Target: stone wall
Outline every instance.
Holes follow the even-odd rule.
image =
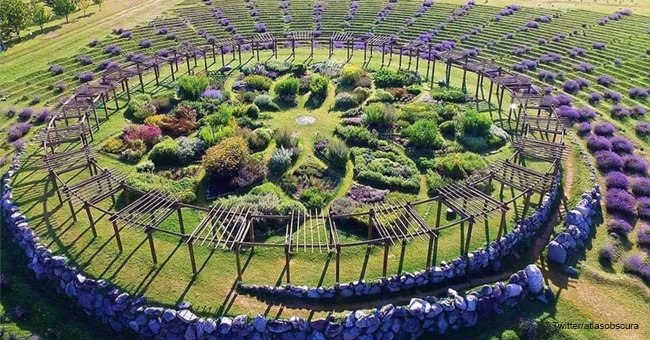
[[[449,288],[447,298],[428,297],[424,299],[412,299],[408,306],[396,307],[391,304],[367,312],[357,311],[348,314],[341,320],[331,318],[308,321],[298,317],[270,320],[260,315],[251,319],[244,315],[216,318],[200,318],[191,311],[189,303],[180,303],[176,309],[150,306],[144,297],[132,296],[102,279],[93,279],[77,268],[68,264],[67,257],[54,255],[40,240],[29,225],[29,221],[13,200],[12,177],[20,165],[21,152],[14,158],[9,171],[2,177],[2,215],[18,246],[23,249],[29,262],[29,267],[35,274],[37,278],[51,282],[54,289],[70,298],[91,317],[96,317],[117,331],[129,330],[143,338],[170,339],[228,339],[240,337],[259,339],[278,337],[289,339],[337,339],[376,338],[387,339],[419,336],[426,333],[444,334],[448,331],[475,325],[478,319],[502,314],[505,308],[511,307],[524,300],[534,298],[546,304],[553,296],[552,292],[544,287],[541,271],[533,264],[512,275],[508,281],[484,286],[463,296]],[[531,220],[502,240],[503,247],[510,247],[534,230],[535,221]],[[467,260],[465,267],[454,265],[446,270],[440,269],[447,278],[448,273],[461,274],[490,262],[485,256],[483,262]],[[548,212],[537,212],[536,219],[547,218]]]
[[[551,191],[546,194],[541,204],[533,214],[500,239],[491,243],[488,247],[470,252],[467,256],[461,256],[449,262],[443,261],[437,266],[413,273],[408,272],[397,275],[371,281],[364,280],[341,284],[330,287],[318,287],[298,286],[289,284],[280,286],[260,285],[241,283],[238,288],[240,292],[259,296],[274,297],[289,297],[325,300],[339,298],[359,297],[383,294],[395,293],[415,288],[430,287],[443,284],[448,281],[472,274],[499,269],[501,259],[508,255],[523,240],[533,237],[538,229],[548,223],[560,186],[562,172],[558,171]]]
[[[601,197],[599,184],[595,184],[593,188],[584,192],[578,204],[572,210],[568,212],[565,220],[563,230],[552,239],[547,246],[547,258],[551,261],[560,264],[565,264],[570,257],[585,248],[585,243],[590,236],[595,225],[594,217],[599,213]],[[589,170],[590,174],[590,179],[593,183],[597,183],[596,170],[591,161],[587,152],[580,148],[579,154]],[[577,148],[578,144],[573,138],[572,142]]]

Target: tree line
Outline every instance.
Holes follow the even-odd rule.
[[[78,10],[82,10],[85,14],[88,8],[93,4],[99,5],[100,10],[104,0],[52,0],[38,1],[32,0],[28,2],[23,0],[0,0],[0,51],[5,49],[4,43],[14,37],[19,40],[21,36],[21,32],[28,27],[35,25],[39,26],[42,32],[44,25],[56,17],[60,17],[65,18],[67,24],[69,21],[69,15]]]

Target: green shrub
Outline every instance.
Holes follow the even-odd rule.
[[[274,103],[271,97],[267,95],[260,95],[255,98],[254,103],[260,110],[265,111],[277,111],[281,108],[275,103]]]
[[[319,75],[314,75],[309,82],[309,90],[313,96],[317,96],[321,98],[325,98],[327,96],[329,81],[326,77]]]
[[[353,91],[352,93],[357,97],[357,101],[358,103],[362,103],[366,101],[370,96],[372,94],[372,90],[368,88],[364,87],[356,87]]]
[[[258,91],[269,91],[272,85],[272,80],[268,77],[260,75],[252,75],[245,77],[244,82],[247,89]]]
[[[453,153],[440,157],[434,159],[433,164],[433,170],[446,177],[458,180],[466,178],[475,172],[486,168],[488,165],[487,161],[481,156],[477,154],[469,152],[462,153]]]
[[[275,173],[280,174],[284,173],[291,165],[293,161],[293,152],[289,149],[285,148],[281,146],[281,147],[276,149],[272,155],[269,161],[269,166],[268,164],[270,170]]]
[[[141,172],[153,173],[153,172],[155,169],[155,164],[150,160],[148,160],[144,162],[136,165],[136,171],[140,173]]]
[[[282,61],[274,59],[269,60],[264,63],[266,70],[271,72],[275,72],[281,75],[286,73],[290,71],[292,66],[291,61],[286,60]]]
[[[486,138],[481,136],[471,136],[465,135],[459,137],[460,143],[464,146],[466,150],[474,152],[484,152],[488,150],[488,144]]]
[[[246,107],[246,111],[245,112],[246,116],[252,119],[256,119],[259,118],[260,110],[255,104],[251,104]]]
[[[438,172],[428,169],[425,176],[426,176],[429,194],[433,195],[439,188],[444,186],[453,182],[453,180],[449,178],[441,176]]]
[[[275,140],[277,145],[280,147],[290,148],[294,147],[298,145],[298,139],[297,134],[286,127],[280,127],[274,131],[274,135],[273,136]]]
[[[146,172],[142,172],[131,176],[127,180],[127,184],[137,189],[144,191],[161,190],[175,196],[180,201],[186,203],[190,203],[196,200],[196,195],[195,193],[198,187],[198,183],[197,179],[190,177],[185,177],[177,180],[173,180]]]
[[[406,90],[410,93],[416,96],[422,93],[423,89],[421,85],[414,84],[406,87]]]
[[[368,125],[385,127],[389,127],[393,125],[397,119],[397,115],[395,111],[394,107],[385,105],[380,103],[373,103],[364,108],[364,122]]]
[[[385,90],[381,89],[377,89],[373,95],[367,100],[370,102],[379,102],[390,103],[395,101],[395,99],[393,95],[389,92]]]
[[[374,151],[370,149],[360,148],[355,147],[351,149],[351,156],[354,163],[354,172],[357,180],[366,184],[381,188],[389,188],[392,190],[400,190],[408,192],[418,192],[420,184],[419,173],[415,163],[410,159],[394,152],[386,151]]]
[[[152,99],[148,102],[155,107],[157,112],[169,112],[173,107],[175,103],[176,99],[176,93],[170,90],[166,90],[152,96]]]
[[[201,76],[186,75],[182,77],[178,80],[178,93],[181,98],[187,100],[197,100],[203,92],[209,85],[209,78]]]
[[[169,138],[164,138],[162,141],[154,145],[149,155],[149,159],[157,166],[166,165],[178,165],[178,159],[177,155],[179,150],[179,144],[176,140]]]
[[[137,163],[143,156],[147,152],[147,147],[143,141],[139,139],[133,140],[127,140],[124,144],[124,148],[121,152],[119,158],[123,161],[129,163]]]
[[[137,121],[142,122],[147,118],[156,114],[156,108],[153,104],[147,103],[142,107],[134,112],[133,111],[133,116]]]
[[[461,112],[459,106],[454,104],[447,104],[443,105],[437,105],[436,108],[436,112],[441,119],[442,121],[446,121],[451,120],[457,117]]]
[[[439,129],[440,127],[440,132],[448,136],[453,136],[455,133],[455,129],[456,129],[454,121],[450,120],[451,121],[445,121],[441,123],[440,122]]]
[[[244,103],[253,103],[257,95],[255,92],[247,91],[245,92],[243,92],[240,96],[240,101],[242,101]]]
[[[348,143],[352,145],[374,147],[378,145],[379,141],[378,137],[369,131],[366,127],[358,126],[340,126],[340,125],[335,128],[335,133]]]
[[[128,114],[133,114],[144,107],[151,99],[150,95],[139,93],[132,96],[130,101],[127,103],[126,112]]]
[[[347,162],[349,158],[349,149],[345,143],[339,139],[332,139],[328,144],[325,151],[326,156],[329,163],[332,167],[340,169],[345,169]]]
[[[319,209],[325,207],[329,201],[333,198],[333,194],[329,191],[323,190],[317,187],[314,187],[303,190],[300,195],[300,200],[305,203],[306,208],[311,209]]]
[[[340,76],[340,80],[341,84],[345,86],[350,87],[358,86],[357,84],[362,78],[366,77],[366,73],[361,66],[353,64],[347,64],[341,69]]]
[[[480,113],[474,110],[469,110],[458,116],[458,122],[457,126],[459,134],[463,136],[477,136],[488,137],[490,129],[492,125],[492,120],[488,115],[484,113]]]
[[[400,87],[404,86],[407,78],[407,75],[402,71],[396,71],[388,68],[384,68],[374,73],[374,80],[376,88],[385,88]]]
[[[206,125],[199,130],[198,135],[209,147],[216,144],[228,137],[234,136],[237,130],[232,126],[216,126]]]
[[[448,87],[442,87],[432,91],[432,98],[439,101],[455,103],[465,103],[467,100],[467,94],[459,89]]]
[[[419,120],[404,130],[403,135],[408,138],[411,144],[419,148],[430,148],[437,149],[441,148],[443,144],[443,140],[438,129],[438,123],[432,120]]]
[[[412,124],[419,120],[432,120],[439,121],[439,117],[436,111],[437,105],[427,103],[423,102],[414,102],[401,106],[401,110],[400,119],[408,122]]]
[[[208,175],[223,179],[229,179],[235,175],[241,166],[245,163],[249,156],[249,150],[246,141],[239,137],[229,137],[208,149],[204,158],[203,164]]]
[[[283,100],[288,101],[293,99],[298,93],[300,86],[299,80],[293,77],[289,77],[281,81],[276,84],[274,90],[277,96],[278,96]]]
[[[303,76],[307,72],[307,68],[305,64],[300,63],[292,66],[291,70],[294,75],[294,76],[299,77]]]
[[[209,125],[214,127],[227,125],[231,122],[232,118],[236,113],[239,108],[234,106],[228,105],[220,105],[217,111],[209,116],[205,117],[204,122]]]
[[[359,105],[359,102],[357,96],[351,94],[346,92],[344,92],[337,95],[335,101],[335,108],[339,110],[346,110],[355,107]]]
[[[102,150],[109,153],[114,154],[118,154],[124,149],[125,145],[122,139],[120,138],[111,138],[104,143],[102,147]]]

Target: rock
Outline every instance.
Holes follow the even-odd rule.
[[[168,322],[169,322],[176,318],[177,314],[175,310],[171,309],[166,309],[163,313],[163,319]]]
[[[282,320],[272,320],[267,323],[267,327],[270,332],[273,333],[283,333],[291,329],[291,325],[289,323]]]
[[[154,319],[152,320],[150,320],[148,324],[149,329],[154,333],[152,334],[157,334],[159,333],[161,328],[159,323],[158,320]]]
[[[350,340],[357,339],[361,333],[362,332],[361,329],[358,328],[353,326],[354,327],[350,327],[343,330],[343,339],[346,340]]]
[[[471,327],[475,325],[477,321],[478,317],[478,313],[474,312],[467,311],[462,314],[460,318],[461,322],[461,326],[466,327]]]
[[[547,256],[549,260],[550,260],[557,263],[563,264],[566,262],[566,258],[567,254],[565,249],[557,242],[554,240],[549,243],[548,248]]]
[[[519,296],[520,295],[522,291],[522,287],[520,285],[516,284],[508,284],[506,287],[506,295],[508,298],[515,297]]]
[[[569,267],[565,268],[564,272],[571,277],[576,278],[579,276],[579,271],[575,268],[572,266],[567,266]]]
[[[541,272],[538,267],[534,264],[529,264],[531,265],[526,266],[524,270],[526,274],[527,278],[526,282],[528,286],[529,291],[535,294],[540,293],[543,289],[544,285],[543,276]]]
[[[228,317],[221,317],[220,320],[220,322],[218,326],[219,333],[224,335],[228,333],[230,330],[232,326],[232,319],[231,319]]]
[[[472,294],[465,296],[466,306],[466,311],[471,312],[476,310],[478,298],[474,295],[470,295]]]
[[[326,340],[326,338],[324,334],[320,331],[313,331],[309,336],[307,339],[308,340]]]
[[[252,321],[252,324],[255,329],[256,330],[261,333],[262,333],[266,330],[268,321],[265,317],[261,315],[257,315]]]
[[[180,310],[177,315],[180,320],[186,323],[190,323],[197,319],[197,316],[189,310],[185,309],[184,310]]]
[[[324,335],[328,338],[334,338],[338,336],[343,330],[343,326],[337,323],[334,323],[330,322],[324,331]]]
[[[413,318],[407,318],[405,322],[402,325],[402,330],[403,330],[408,333],[415,333],[419,332],[421,327],[420,323],[417,319]]]
[[[430,305],[428,302],[421,299],[413,298],[410,302],[408,306],[408,309],[411,315],[417,316],[419,319],[423,319],[425,314],[429,313],[430,309]]]
[[[324,319],[317,319],[319,320],[314,320],[309,323],[311,328],[318,331],[324,331],[328,324],[328,321]]]

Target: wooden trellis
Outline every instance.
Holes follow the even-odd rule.
[[[67,198],[70,210],[74,221],[77,221],[76,212],[74,208],[74,204],[80,204],[86,212],[94,236],[97,236],[95,224],[95,220],[93,216],[90,207],[94,208],[104,213],[110,213],[107,211],[97,206],[97,204],[110,197],[115,205],[115,195],[124,189],[124,184],[128,176],[113,169],[105,169],[97,174],[72,185],[64,185],[63,191]]]
[[[252,42],[252,47],[255,54],[256,51],[256,57],[258,62],[260,59],[260,46],[269,45],[271,46],[272,54],[273,57],[277,58],[277,42],[273,34],[268,32],[263,33],[258,33],[253,35]]]
[[[181,237],[185,237],[185,232],[180,203],[172,196],[159,190],[153,190],[144,193],[130,204],[124,207],[110,217],[109,220],[112,224],[120,252],[123,250],[119,233],[120,226],[129,228],[133,228],[144,232],[147,236],[150,248],[153,263],[157,263],[157,256],[153,236],[153,231],[165,231],[159,227],[163,222],[175,212],[177,211],[180,234],[174,234]],[[196,273],[196,268],[192,245],[188,243],[192,265],[193,273]],[[164,232],[173,233],[169,231]]]
[[[515,152],[515,159],[519,164],[523,164],[524,158],[528,157],[534,159],[544,161],[551,163],[558,163],[566,157],[566,153],[565,151],[566,147],[564,143],[557,143],[536,139],[529,136],[513,136],[512,147]]]
[[[483,220],[485,224],[485,236],[488,243],[490,239],[489,232],[488,219],[493,215],[501,213],[501,220],[497,239],[506,232],[506,214],[508,210],[507,204],[501,202],[486,194],[474,186],[467,183],[452,183],[438,189],[438,205],[435,230],[439,229],[443,204],[460,216],[460,252],[461,256],[466,255],[470,246],[473,228],[477,220]],[[468,223],[467,235],[465,235],[465,222]]]
[[[465,62],[463,66],[464,70],[468,70],[477,74],[477,78],[475,95],[477,111],[479,108],[479,93],[480,95],[480,100],[485,101],[486,97],[484,91],[484,81],[486,76],[490,82],[487,99],[487,103],[491,114],[491,106],[492,94],[494,86],[494,82],[491,78],[500,76],[503,71],[502,67],[491,61],[481,60],[475,59],[477,60],[469,60]]]
[[[563,142],[563,138],[566,132],[566,126],[570,124],[567,119],[563,117],[530,115],[525,111],[523,114],[518,116],[517,118],[515,131],[519,131],[519,122],[521,119],[521,131],[531,135],[539,133],[540,137],[544,137],[548,140],[554,142]]]
[[[87,144],[87,139],[86,135],[89,131],[88,127],[80,121],[75,124],[63,127],[55,127],[53,126],[45,130],[35,136],[36,141],[40,143],[42,147],[49,147],[51,153],[54,153],[57,146],[64,144],[79,143],[83,145]]]
[[[544,173],[524,167],[509,160],[498,160],[490,165],[489,170],[489,183],[494,180],[500,183],[500,192],[499,197],[503,197],[504,186],[508,186],[512,189],[520,191],[524,196],[524,209],[522,215],[522,220],[526,215],[529,208],[531,195],[536,193],[540,195],[540,204],[543,198],[543,195],[551,189],[554,179],[552,174],[548,173]]]
[[[190,43],[185,43],[180,46],[177,50],[178,55],[185,59],[186,63],[187,70],[187,74],[192,74],[192,68],[189,61],[193,60],[194,66],[195,68],[198,64],[198,58],[203,58],[204,69],[207,74],[208,71],[207,52],[204,48],[198,47]]]
[[[128,101],[132,100],[131,99],[131,92],[129,84],[129,79],[139,74],[136,68],[125,67],[121,67],[113,68],[115,69],[106,70],[102,76],[101,84],[107,85],[111,85],[120,84],[123,92],[126,92]],[[117,106],[117,99],[116,104]]]
[[[286,40],[290,43],[291,47],[291,57],[295,56],[295,49],[296,43],[301,42],[310,42],[310,53],[309,58],[313,57],[314,52],[315,40],[314,32],[310,31],[293,31],[286,34]]]
[[[62,198],[59,189],[58,182],[60,181],[64,185],[67,183],[61,179],[59,175],[67,173],[76,170],[88,168],[91,176],[94,175],[98,168],[94,157],[94,152],[86,145],[82,145],[82,147],[78,149],[70,150],[58,153],[47,153],[43,158],[43,165],[47,170],[52,183],[57,193],[60,202],[62,202]]]
[[[335,32],[330,36],[329,41],[329,57],[331,58],[333,54],[334,49],[334,45],[338,42],[343,43],[346,49],[347,53],[347,57],[349,60],[353,51],[353,47],[355,38],[353,34],[349,32]]]
[[[230,46],[232,55],[232,60],[235,60],[236,56],[236,53],[238,53],[239,62],[240,66],[242,63],[241,48],[241,44],[237,41],[231,38],[223,38],[216,40],[212,43],[213,49],[219,48],[222,62],[222,66],[226,66],[225,59],[225,48]]]
[[[367,57],[367,53],[368,47],[370,50],[370,60],[373,56],[374,47],[381,47],[382,57],[382,61],[381,66],[384,67],[385,55],[385,51],[386,47],[389,47],[389,61],[392,60],[393,47],[395,44],[395,40],[392,36],[378,35],[370,35],[367,39],[363,40],[364,46],[364,63],[368,62]],[[400,54],[400,69],[401,67],[401,52]]]

